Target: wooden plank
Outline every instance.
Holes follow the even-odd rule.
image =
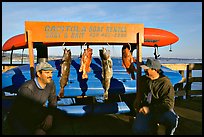
[[[189,109],[176,106],[175,107],[175,112],[180,116],[190,120],[193,120],[202,122],[202,113],[200,112]]]
[[[189,70],[202,70],[202,63],[191,63],[193,64],[189,64]]]
[[[190,83],[193,82],[202,82],[202,77],[189,77],[189,81]]]
[[[188,95],[202,95],[202,90],[189,90],[188,93]]]
[[[186,70],[187,69],[187,65],[189,64],[161,64],[164,66],[169,68],[173,70]]]
[[[173,70],[187,70],[187,65],[189,65],[189,70],[202,70],[202,63],[192,63],[190,64],[162,64],[162,65],[167,67]]]
[[[27,65],[29,64],[21,64],[17,63],[15,64],[2,64],[2,66],[18,66]]]

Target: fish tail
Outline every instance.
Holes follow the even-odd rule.
[[[60,90],[60,92],[58,96],[61,98],[64,97],[64,88],[61,87]]]

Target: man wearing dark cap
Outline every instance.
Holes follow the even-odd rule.
[[[40,62],[36,67],[36,77],[33,79],[29,80],[22,84],[18,91],[16,99],[13,104],[10,115],[10,122],[12,122],[12,126],[14,133],[12,134],[30,134],[43,135],[52,127],[53,117],[53,112],[57,106],[57,102],[56,89],[54,82],[52,79],[52,72],[54,69],[49,63],[45,62]],[[45,105],[48,100],[48,106]]]
[[[134,134],[141,135],[160,134],[173,135],[174,132],[178,124],[178,116],[174,111],[174,102],[175,104],[174,96],[175,92],[173,87],[169,79],[164,75],[162,70],[161,69],[161,65],[159,61],[155,59],[147,59],[146,64],[140,66],[144,69],[146,75],[142,76],[140,80],[139,81],[139,86],[138,90],[136,94],[136,99],[134,103],[134,105],[136,109],[137,114],[135,119],[134,120],[132,128]]]

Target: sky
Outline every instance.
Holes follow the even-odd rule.
[[[157,50],[161,57],[174,58],[195,58],[202,59],[202,2],[2,2],[2,46],[10,38],[14,36],[25,32],[25,27],[24,25],[25,21],[29,21],[72,22],[102,22],[123,23],[127,23],[144,24],[144,28],[157,28],[169,31],[173,33],[179,37],[179,41],[171,45],[172,52],[169,52],[170,46],[161,47]],[[93,56],[98,56],[98,50],[105,47],[111,51],[111,56],[121,56],[121,50],[122,46],[96,46],[90,47],[93,48]],[[154,48],[150,47],[146,47],[142,46],[142,57],[154,57]],[[52,47],[48,49],[48,54],[52,55],[63,56],[63,47]],[[67,47],[72,50],[72,55],[79,55],[81,52],[81,46],[73,47]],[[15,50],[14,53],[22,53],[22,50]],[[29,53],[26,48],[23,53]],[[133,53],[133,57],[134,55],[137,53]],[[33,52],[36,54],[36,51]]]

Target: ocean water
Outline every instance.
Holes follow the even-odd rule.
[[[159,59],[162,64],[182,64],[197,63],[202,63],[202,59],[187,59],[183,58],[185,59],[181,58],[159,58],[158,61]],[[191,89],[194,90],[202,90],[202,82],[193,82],[191,86]],[[202,77],[202,70],[193,70],[192,72],[192,76],[195,77]],[[19,61],[14,61],[11,63],[16,64],[21,64],[21,62]],[[11,62],[7,61],[3,61],[2,64],[8,64]],[[24,63],[25,64],[29,64],[29,62],[24,60],[23,64]],[[186,77],[186,71],[184,71],[184,77]],[[143,59],[145,62],[147,58],[143,58]]]

